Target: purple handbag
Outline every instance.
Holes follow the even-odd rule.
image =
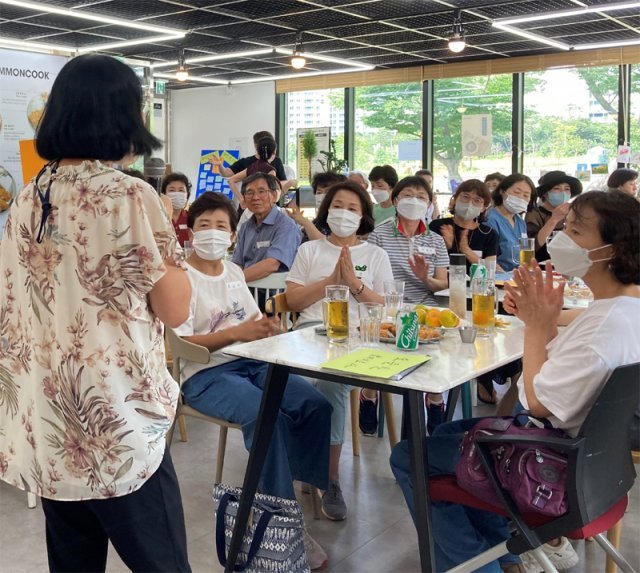
[[[547,447],[535,447],[526,444],[490,443],[489,448],[499,482],[504,490],[508,492],[520,511],[524,513],[537,513],[554,517],[562,515],[568,510],[566,487],[567,457]],[[548,420],[539,420],[545,423],[545,427],[538,427],[530,424],[518,425],[517,420],[523,418],[523,413],[519,417],[485,418],[479,421],[470,431],[466,432],[461,443],[461,457],[456,467],[456,480],[461,488],[488,503],[498,506],[503,506],[500,499],[484,469],[475,439],[481,436],[506,436],[549,437],[561,438],[567,436],[563,430],[552,428]],[[525,412],[524,419],[532,418]]]

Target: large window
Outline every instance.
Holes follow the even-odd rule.
[[[336,143],[337,155],[342,159],[344,143],[344,89],[321,90],[296,92],[289,93],[287,97],[288,115],[287,138],[287,159],[286,163],[296,170],[297,139],[296,135],[299,128],[318,127],[329,127],[331,131],[331,137]],[[307,179],[309,175],[303,174],[297,174],[300,180]]]
[[[631,91],[630,114],[630,141],[633,152],[632,167],[636,169],[640,169],[640,64],[632,66],[631,79]]]
[[[607,179],[607,173],[616,167],[618,95],[618,66],[604,67],[559,69],[525,74],[524,116],[525,120],[524,143],[524,171],[536,181],[545,171],[560,170],[579,177],[582,181],[585,189],[602,187]]]
[[[408,83],[355,88],[355,164],[349,167],[368,172],[376,165],[390,164],[396,168],[400,177],[411,174],[421,167],[422,107],[422,93],[420,83]]]
[[[509,174],[511,170],[512,90],[512,74],[436,80],[434,94],[434,188],[441,194],[450,194],[461,181],[472,178],[483,180],[487,174],[495,172]]]

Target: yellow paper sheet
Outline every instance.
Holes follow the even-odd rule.
[[[397,379],[404,372],[430,360],[430,356],[412,353],[396,353],[375,349],[360,349],[342,357],[323,363],[322,368],[341,371],[364,376],[388,379]]]

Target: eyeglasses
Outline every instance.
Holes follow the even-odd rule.
[[[480,197],[474,197],[467,193],[461,193],[456,199],[465,203],[471,202],[473,205],[482,207],[484,204],[484,199]]]
[[[253,190],[243,192],[243,196],[250,198],[257,196],[258,197],[264,197],[269,194],[270,190],[266,189],[259,189],[255,191]]]

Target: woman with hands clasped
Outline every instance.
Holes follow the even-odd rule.
[[[504,307],[524,322],[524,371],[519,386],[521,403],[532,415],[547,418],[553,426],[575,436],[604,384],[615,368],[640,361],[640,332],[637,327],[637,318],[640,314],[640,204],[633,198],[620,192],[593,191],[581,195],[574,200],[567,215],[566,228],[549,243],[549,253],[555,270],[563,275],[581,277],[594,293],[594,301],[586,310],[568,317],[562,309],[564,284],[554,285],[549,262],[545,273],[534,261],[533,269],[522,267],[514,272],[515,287],[508,286]],[[432,510],[436,558],[436,572],[447,570],[496,545],[510,536],[506,519],[493,514],[450,503],[433,503]],[[463,434],[477,424],[478,418],[442,424],[426,442],[429,475],[453,475],[460,456],[459,447]],[[409,448],[403,440],[393,449],[391,466],[413,516],[415,512],[411,483]],[[560,571],[576,565],[578,558],[567,539],[561,538],[544,546],[543,550]],[[527,565],[523,566],[515,555],[508,554],[478,569],[482,573],[538,571],[526,553],[521,556]],[[568,324],[563,330],[558,330],[558,324]]]
[[[286,299],[290,308],[300,313],[297,325],[312,322],[322,322],[322,304],[327,286],[336,284],[347,285],[350,291],[349,314],[351,324],[356,324],[358,317],[358,303],[363,302],[383,303],[384,281],[394,280],[388,256],[384,250],[370,243],[361,241],[357,236],[369,234],[374,229],[373,208],[368,193],[360,186],[351,182],[342,182],[333,186],[327,193],[318,211],[317,221],[320,226],[327,225],[331,231],[328,237],[304,243],[299,249],[287,279]],[[339,483],[339,461],[343,441],[347,402],[351,387],[324,381],[317,381],[316,386],[327,398],[332,406],[329,472],[329,486],[322,496],[322,511],[327,518],[334,520],[345,520],[347,511]]]

